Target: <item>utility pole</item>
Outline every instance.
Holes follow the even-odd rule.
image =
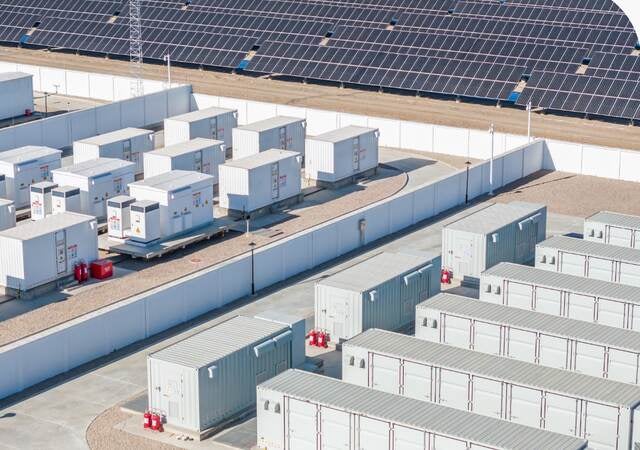
[[[528,113],[528,120],[527,131],[528,143],[532,142],[531,141],[531,121],[532,107],[532,103],[530,99],[526,106],[526,109]]]
[[[130,62],[131,88],[131,96],[135,97],[143,95],[142,67],[143,59],[142,38],[141,15],[141,6],[142,0],[129,0],[129,11],[130,25],[129,29],[130,47]]]
[[[489,195],[492,196],[494,195],[493,171],[494,167],[494,158],[495,130],[493,122],[490,127],[489,132],[491,136],[491,148],[490,169],[489,178],[490,188]]]
[[[170,53],[168,53],[164,56],[163,60],[167,63],[167,82],[168,86],[167,86],[170,90],[171,86],[171,64]]]

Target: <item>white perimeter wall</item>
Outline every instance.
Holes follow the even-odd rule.
[[[212,310],[250,294],[251,276],[251,262],[249,253],[228,261],[43,332],[0,348],[0,398],[16,393],[30,386]],[[369,243],[464,203],[466,176],[465,169],[424,185],[407,191],[264,247],[255,252],[255,280],[257,289],[262,289],[358,248],[360,244],[359,221],[366,220],[365,243]],[[535,141],[532,145],[520,147],[495,159],[494,187],[497,188],[540,170],[544,160],[544,141]],[[489,191],[489,162],[484,162],[471,168],[469,175],[469,197],[473,198]]]

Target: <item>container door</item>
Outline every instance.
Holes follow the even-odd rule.
[[[182,410],[183,392],[183,376],[176,374],[172,378],[168,379],[165,385],[161,387],[161,412],[165,414],[169,420],[174,422],[178,421],[182,422],[184,419]]]
[[[638,249],[640,249],[640,231],[636,230],[634,233],[633,240],[633,248]]]
[[[580,276],[585,276],[586,257],[582,255],[568,253],[562,252],[560,255],[560,265],[559,263],[560,272]]]
[[[492,417],[499,419],[503,417],[502,404],[502,384],[501,382],[484,378],[473,377],[473,396],[472,411],[479,414]]]
[[[600,298],[597,304],[598,312],[597,316],[598,318],[597,322],[600,324],[607,325],[619,328],[623,328],[625,319],[625,303]]]
[[[194,161],[193,168],[194,166],[194,171],[202,173],[203,172],[202,157],[203,159],[202,152],[203,151],[198,151],[194,153]]]
[[[441,370],[440,385],[440,404],[458,409],[467,410],[469,407],[469,375],[464,373],[443,369]]]
[[[439,435],[434,435],[434,448],[437,450],[443,449],[446,450],[467,450],[468,448],[465,441]]]
[[[359,450],[389,450],[390,446],[390,423],[362,416],[360,416],[359,421]]]
[[[425,432],[418,430],[397,425],[395,425],[393,435],[394,443],[393,450],[424,450],[426,448],[426,439]]]
[[[640,286],[640,265],[633,264],[622,262],[620,265],[620,270],[619,283],[626,284],[634,286]]]
[[[271,184],[272,188],[271,199],[275,199],[279,198],[279,163],[275,163],[271,165]]]
[[[589,344],[582,342],[576,342],[575,370],[576,372],[597,377],[602,377],[604,370],[605,348],[601,346]]]
[[[507,346],[507,353],[509,357],[522,361],[532,363],[536,363],[536,346],[537,340],[536,333],[524,330],[514,328],[510,328],[509,331]]]
[[[377,354],[372,354],[371,375],[371,387],[377,390],[396,394],[400,394],[400,360],[396,358],[393,358]]]
[[[360,163],[359,142],[359,138],[357,137],[352,140],[352,144],[353,166],[353,171],[355,172],[359,171],[360,167]]]
[[[595,298],[590,296],[583,295],[572,293],[569,294],[568,312],[567,317],[590,322],[594,322],[594,314]]]
[[[57,273],[59,274],[63,274],[67,272],[67,259],[66,236],[66,230],[56,231],[55,236],[56,253]]]
[[[532,309],[533,297],[533,286],[528,284],[524,284],[512,282],[509,282],[507,286],[507,305],[518,308],[530,310]]]
[[[616,349],[609,349],[608,378],[617,381],[635,384],[639,383],[638,376],[639,358],[638,354]]]
[[[218,136],[218,129],[217,124],[218,122],[217,117],[214,117],[209,120],[209,132],[210,138],[215,140],[219,139]]]
[[[443,339],[443,343],[466,349],[470,348],[470,340],[471,320],[465,318],[447,315],[444,322]]]
[[[453,262],[453,269],[454,277],[461,279],[466,275],[470,274],[473,267],[475,267],[474,260],[474,246],[473,239],[463,236],[455,236],[455,242]]]
[[[632,241],[633,231],[630,229],[611,226],[607,226],[607,231],[606,242],[612,245],[627,247],[632,247]]]
[[[588,440],[590,448],[601,449],[614,450],[618,448],[619,441],[618,436],[620,432],[620,422],[617,408],[590,402],[586,406],[586,433],[584,438]]]
[[[329,333],[332,340],[337,342],[340,339],[347,339],[361,330],[352,330],[350,326],[346,326],[346,324],[350,324],[351,321],[348,295],[343,296],[337,295],[336,296],[327,301],[328,305],[328,309],[326,315],[326,328]]]
[[[317,413],[317,408],[314,404],[290,398],[288,408],[288,421],[289,431],[288,438],[289,444],[287,448],[298,450],[316,450],[318,437],[316,425]]]
[[[574,435],[579,431],[577,428],[577,414],[578,400],[570,397],[547,393],[546,396],[545,421],[545,429],[551,431],[563,434]]]
[[[539,312],[558,316],[562,314],[560,310],[562,298],[562,292],[559,290],[551,289],[540,287],[536,287],[535,292],[535,302],[536,306],[535,310]]]
[[[282,149],[287,149],[287,136],[286,127],[281,127],[279,130],[279,148]]]
[[[123,154],[122,159],[126,161],[132,161],[132,155],[131,140],[127,140],[123,141]]]
[[[476,321],[474,324],[475,335],[474,336],[474,350],[495,355],[500,355],[500,327],[499,325]]]
[[[537,242],[538,228],[538,222],[527,221],[522,224],[522,230],[516,227],[516,258],[515,262],[520,263],[524,263],[533,260],[535,253],[535,246]]]
[[[607,281],[613,280],[613,261],[599,258],[589,257],[588,260],[588,277],[593,279],[597,279]]]
[[[540,334],[539,341],[539,363],[544,366],[564,369],[568,369],[568,340],[565,338],[561,338],[544,334]]]
[[[350,450],[351,425],[350,414],[345,412],[330,408],[325,407],[321,407],[320,412],[320,445],[322,449],[331,450]]]
[[[511,389],[511,396],[509,420],[513,422],[537,428],[540,428],[540,419],[542,392],[538,390],[516,385],[513,385]]]
[[[403,383],[403,390],[405,396],[425,401],[432,401],[432,397],[431,393],[432,387],[432,370],[431,366],[407,361],[404,362]]]

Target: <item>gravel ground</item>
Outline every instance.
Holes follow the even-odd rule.
[[[614,180],[589,176],[584,176],[561,172],[542,171],[529,177],[521,184],[507,192],[501,193],[495,198],[499,201],[513,201],[517,200],[544,203],[551,212],[580,217],[587,217],[599,211],[606,210],[629,214],[640,215],[640,183]]]
[[[227,73],[172,66],[172,78],[173,82],[192,84],[195,92],[216,95],[353,113],[484,130],[493,122],[497,131],[519,134],[527,134],[527,113],[520,109],[480,104],[459,102],[406,95],[397,95],[329,86],[267,79]],[[619,147],[635,150],[640,149],[640,127],[550,114],[532,114],[532,129],[535,136],[606,146]],[[0,60],[85,71],[130,76],[128,62],[95,57],[81,56],[61,53],[2,47],[0,51]],[[144,64],[143,76],[149,79],[166,80],[166,67],[159,64]]]
[[[273,233],[265,233],[249,235],[229,235],[224,239],[208,242],[195,250],[178,253],[146,263],[134,261],[126,265],[139,271],[80,292],[61,302],[49,304],[0,323],[0,345],[4,345],[125,299],[160,285],[165,284],[185,276],[247,252],[251,240],[259,247],[371,204],[397,193],[405,186],[407,179],[406,173],[400,173],[382,179],[371,181],[358,190],[331,201],[304,208],[303,212],[299,209],[290,210],[291,218],[273,227]],[[155,266],[162,264],[161,271]]]

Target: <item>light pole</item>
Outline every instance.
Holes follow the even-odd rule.
[[[469,199],[469,172],[471,163],[468,159],[465,163],[466,167],[466,180],[465,199],[465,204],[467,204]]]
[[[171,88],[171,64],[170,53],[168,53],[164,56],[163,60],[167,63],[167,76],[168,88]]]
[[[527,131],[528,143],[532,142],[531,141],[531,120],[532,108],[532,104],[531,100],[526,104],[526,109],[528,113],[528,120]]]
[[[251,254],[251,296],[255,295],[255,281],[254,260],[254,249],[256,244],[253,241],[249,243]]]
[[[490,127],[489,132],[491,136],[491,148],[490,169],[489,178],[490,188],[489,195],[492,196],[494,195],[493,174],[494,157],[495,131],[493,122]]]

